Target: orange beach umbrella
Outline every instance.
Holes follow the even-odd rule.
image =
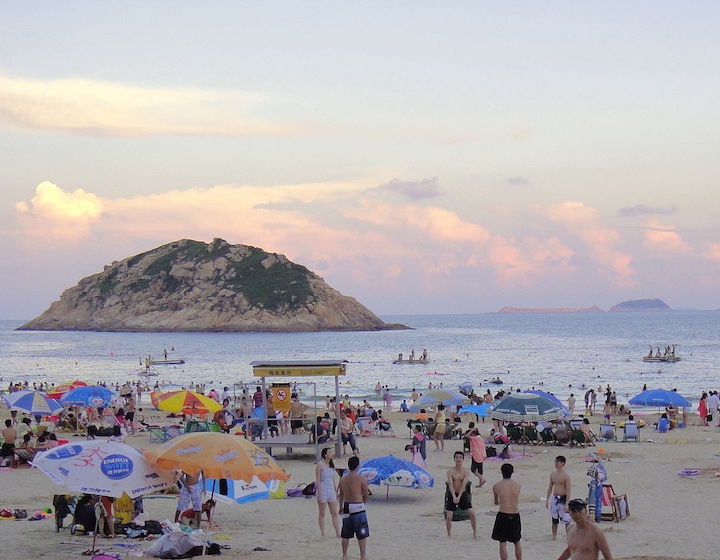
[[[270,455],[244,438],[223,433],[211,432],[194,432],[181,435],[152,450],[143,450],[149,461],[165,469],[180,469],[192,475],[196,475],[202,471],[207,478],[242,480],[250,483],[255,476],[264,482],[271,480],[287,480],[289,476]]]

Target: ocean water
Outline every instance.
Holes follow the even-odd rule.
[[[460,383],[472,382],[478,392],[499,387],[486,382],[497,375],[505,381],[502,389],[540,387],[565,399],[572,391],[581,403],[585,387],[612,385],[622,403],[644,387],[674,388],[695,402],[703,390],[720,388],[717,373],[720,369],[720,312],[670,312],[662,313],[524,314],[435,315],[429,316],[383,316],[385,322],[400,322],[412,327],[412,331],[296,333],[119,333],[14,331],[21,321],[0,321],[0,375],[2,381],[61,382],[74,378],[113,383],[139,379],[140,360],[146,356],[161,358],[165,348],[171,357],[187,360],[183,366],[157,366],[158,376],[147,379],[152,384],[157,380],[168,389],[201,382],[219,389],[237,382],[255,383],[249,363],[254,360],[348,359],[348,375],[341,379],[341,392],[354,399],[378,400],[374,390],[376,383],[391,386],[396,404],[416,387],[421,393],[431,383],[457,389]],[[684,358],[678,363],[643,363],[649,345],[662,347],[677,343],[677,354]],[[294,379],[317,384],[301,386],[306,397],[315,393],[322,397],[335,391],[333,378]],[[427,348],[430,364],[392,365],[392,361],[401,351],[406,357],[413,348],[417,356]]]

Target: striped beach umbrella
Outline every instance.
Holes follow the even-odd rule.
[[[565,411],[562,406],[559,406],[549,398],[540,395],[529,393],[513,393],[504,397],[491,407],[489,414],[491,418],[504,421],[525,422],[532,422],[556,420],[564,417]]]
[[[42,392],[30,390],[21,390],[2,397],[11,410],[16,410],[33,415],[53,415],[64,407],[56,400],[49,397]]]
[[[55,399],[60,399],[62,395],[78,387],[88,385],[86,382],[78,380],[74,380],[53,387],[46,393],[48,397]]]
[[[210,398],[195,392],[184,390],[167,393],[158,397],[157,404],[157,408],[168,412],[177,413],[205,415],[209,413],[214,413],[223,408],[222,404]]]

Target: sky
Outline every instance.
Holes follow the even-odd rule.
[[[719,4],[715,2],[574,2],[276,1],[31,2],[5,1],[0,31],[0,319],[29,319],[40,313],[66,289],[110,263],[179,239],[222,239],[284,254],[381,315],[490,312],[503,307],[609,307],[627,299],[660,298],[673,308],[720,309],[720,167],[720,72]]]

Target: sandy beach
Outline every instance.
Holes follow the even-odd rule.
[[[608,539],[615,558],[645,560],[716,559],[717,498],[720,482],[713,469],[720,468],[720,428],[697,426],[697,417],[692,415],[689,427],[660,434],[652,430],[653,415],[645,417],[650,425],[641,431],[641,442],[599,443],[597,448],[526,446],[526,456],[514,459],[515,477],[522,485],[521,504],[524,558],[529,559],[555,558],[565,549],[562,527],[557,541],[551,540],[550,519],[544,503],[549,478],[556,454],[565,454],[573,486],[572,497],[587,497],[587,454],[603,447],[609,479],[617,493],[628,493],[631,517],[619,523],[605,521],[600,524]],[[490,538],[495,511],[491,486],[500,479],[500,461],[490,460],[485,463],[486,486],[473,490],[473,503],[478,519],[478,539],[473,540],[469,521],[453,523],[453,538],[448,541],[442,516],[444,483],[454,450],[463,449],[461,440],[448,440],[444,452],[433,452],[434,446],[428,441],[428,469],[437,481],[432,489],[415,490],[392,487],[387,501],[384,488],[374,486],[368,509],[371,535],[368,542],[368,557],[374,559],[467,557],[498,558],[497,543]],[[215,540],[231,548],[222,551],[222,557],[279,560],[289,558],[340,559],[340,541],[334,537],[320,537],[317,520],[317,506],[314,498],[269,499],[244,505],[218,503],[215,515]],[[4,559],[55,559],[78,558],[90,547],[90,537],[72,537],[67,529],[56,534],[53,518],[39,521],[0,521]],[[51,506],[52,495],[60,491],[44,474],[33,468],[1,469],[0,474],[0,508],[25,508],[30,512]],[[359,437],[361,459],[390,454],[409,458],[403,447],[409,442],[408,415],[393,411],[390,416],[396,437]],[[292,475],[287,487],[314,480],[314,456],[309,449],[297,455],[278,455],[281,465]],[[98,541],[98,547],[121,557],[147,547],[149,542],[118,538]],[[147,497],[145,507],[153,520],[173,519],[176,497]],[[137,447],[149,447],[147,434],[126,437],[127,442]],[[677,474],[681,469],[700,469],[700,475],[686,479]],[[351,541],[349,558],[359,558],[357,543]],[[481,425],[484,435],[491,429],[489,421]],[[347,457],[337,458],[336,466],[345,466]],[[592,429],[597,432],[598,416],[593,417]],[[522,446],[513,446],[514,453],[522,453]],[[328,534],[333,531],[327,519]],[[253,551],[258,546],[269,550]]]

